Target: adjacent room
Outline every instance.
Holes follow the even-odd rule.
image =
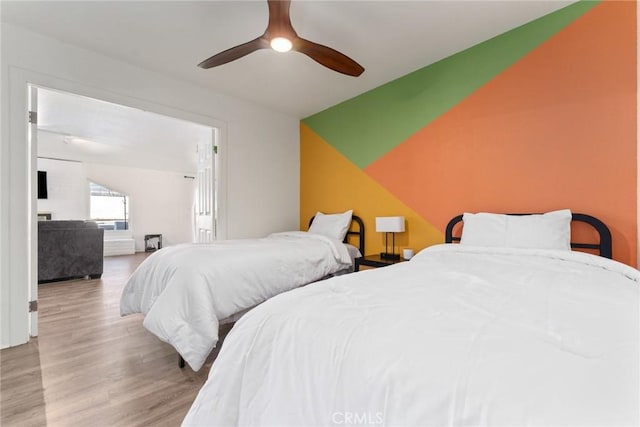
[[[146,2],[5,1],[1,1],[0,292],[0,424],[7,425],[188,425],[467,425],[616,426],[640,424],[640,302],[638,180],[638,9],[636,0],[390,1],[293,1],[285,0]]]
[[[48,224],[38,223],[39,228],[46,225],[62,228],[73,227],[72,221],[93,221],[103,231],[103,251],[98,256],[132,255],[136,252],[153,251],[163,244],[171,245],[193,241],[195,236],[196,198],[198,190],[198,152],[216,144],[217,129],[90,98],[42,88],[32,88],[37,94],[37,151],[38,189],[37,214],[39,221],[54,221]],[[61,244],[54,240],[39,245],[40,260],[55,257],[55,249]],[[38,281],[50,281],[69,277],[58,277],[52,272],[39,276]],[[51,264],[60,264],[60,260],[52,260]],[[215,184],[208,187],[215,190]]]

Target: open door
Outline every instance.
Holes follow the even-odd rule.
[[[216,239],[217,205],[216,188],[217,182],[216,178],[217,140],[217,129],[212,128],[212,137],[210,141],[199,143],[197,147],[198,162],[197,179],[196,210],[196,232],[195,240],[199,243],[208,243],[212,242]]]
[[[38,336],[38,314],[37,310],[38,288],[38,263],[37,256],[38,252],[37,223],[37,196],[38,192],[37,183],[37,132],[38,88],[29,84],[28,89],[29,93],[28,106],[28,136],[30,167],[29,174],[29,186],[30,190],[29,205],[29,258],[29,273],[28,277],[29,285],[28,299],[29,307],[29,336],[34,337]]]

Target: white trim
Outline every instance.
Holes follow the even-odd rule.
[[[28,209],[28,231],[29,253],[28,262],[29,266],[28,279],[28,301],[37,301],[38,297],[38,290],[37,279],[38,275],[37,258],[38,253],[37,236],[37,201],[36,196],[28,198],[29,211]],[[29,170],[31,171],[28,175],[29,194],[37,196],[37,123],[27,123],[27,129]],[[38,89],[32,86],[27,87],[28,105],[28,112],[38,112]],[[38,337],[38,311],[28,313],[29,318],[28,327],[30,337]]]

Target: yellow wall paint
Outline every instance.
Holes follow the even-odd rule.
[[[384,250],[384,234],[375,232],[375,216],[404,216],[406,220],[406,232],[396,234],[396,246],[401,249],[407,247],[416,250],[444,241],[444,234],[419,216],[419,215],[396,198],[389,192],[343,156],[308,127],[301,122],[300,126],[301,146],[301,168],[300,197],[301,201],[300,220],[301,229],[306,230],[310,218],[318,211],[326,213],[335,213],[353,209],[355,214],[361,217],[365,224],[366,254],[375,254]]]

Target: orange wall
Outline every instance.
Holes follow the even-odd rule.
[[[331,122],[338,127],[337,116],[357,122],[365,115],[354,111],[353,105],[340,106],[304,121],[301,127],[301,222],[316,210],[340,210],[352,208],[367,220],[371,231],[374,216],[406,214],[409,227],[399,244],[417,249],[440,242],[447,220],[464,211],[537,212],[566,208],[600,217],[610,228],[613,235],[615,259],[636,266],[637,220],[636,2],[606,1],[596,5],[583,3],[572,6],[577,16],[477,87],[390,147],[370,147],[381,151],[372,161],[356,156],[353,144],[330,128]],[[503,50],[510,38],[519,40],[533,32],[526,26],[470,50],[467,57],[497,45]],[[408,76],[415,91],[429,91],[434,81]],[[378,251],[382,239],[370,231],[370,253]],[[529,26],[537,29],[548,27],[556,17],[551,15]],[[367,151],[367,139],[357,142],[360,150]],[[427,109],[429,100],[410,107]],[[327,191],[326,179],[332,182],[332,191]],[[361,127],[374,126],[362,119]],[[446,64],[451,68],[458,64],[453,60]],[[318,155],[323,149],[331,154]]]

